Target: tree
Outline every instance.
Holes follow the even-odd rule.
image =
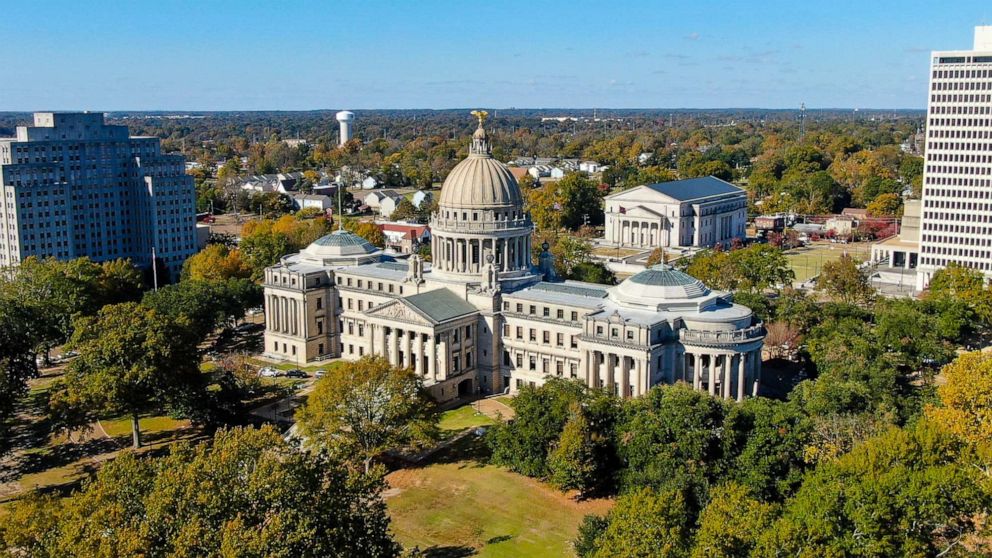
[[[608,513],[608,525],[596,539],[594,558],[622,557],[627,558],[679,558],[688,556],[691,527],[693,523],[690,505],[684,494],[677,490],[657,491],[646,487],[618,498],[615,508]]]
[[[761,534],[776,518],[776,507],[754,498],[744,486],[734,483],[729,483],[713,489],[709,502],[700,515],[699,520],[699,528],[695,536],[691,558],[735,558],[749,556]]]
[[[658,264],[663,263],[664,255],[663,249],[660,247],[653,249],[649,255],[646,261],[646,266],[651,267]]]
[[[128,451],[109,462],[79,490],[64,499],[35,496],[13,504],[12,520],[0,525],[0,542],[13,555],[53,558],[64,556],[98,556],[253,557],[272,556],[335,557],[366,556],[380,558],[398,557],[401,549],[389,534],[389,520],[381,494],[384,485],[380,477],[354,477],[344,466],[324,455],[298,451],[288,445],[272,427],[237,429],[218,432],[212,441],[193,446],[183,442],[171,447],[167,456],[142,458]]]
[[[0,281],[0,292],[8,301],[25,309],[23,317],[28,319],[32,337],[38,345],[39,352],[47,355],[49,349],[66,341],[72,334],[74,317],[92,315],[105,303],[121,300],[131,300],[139,295],[140,276],[128,269],[126,260],[97,264],[86,258],[78,258],[64,261],[53,258],[40,259],[30,256],[18,266],[13,277]]]
[[[989,506],[989,494],[980,487],[978,467],[957,439],[932,424],[923,421],[907,429],[893,428],[856,446],[851,452],[833,461],[823,462],[807,476],[798,492],[787,502],[780,518],[764,530],[753,555],[757,558],[785,556],[845,556],[860,557],[905,556],[909,557],[944,556],[976,530],[976,515]]]
[[[573,402],[569,410],[569,415],[558,441],[548,458],[549,479],[552,485],[562,490],[576,489],[585,494],[597,481],[596,475],[599,471],[596,462],[597,452],[592,430],[585,411],[578,402]]]
[[[161,317],[184,323],[188,329],[190,336],[198,343],[208,336],[213,330],[232,320],[243,317],[246,309],[261,303],[261,287],[245,279],[230,279],[225,281],[210,281],[188,280],[161,288],[157,291],[147,291],[142,300],[142,305],[152,309]]]
[[[222,244],[209,244],[204,249],[187,259],[183,266],[183,276],[193,280],[215,280],[238,279],[247,279],[251,277],[252,270],[248,264],[242,261],[239,250],[229,248]]]
[[[78,320],[68,346],[79,352],[79,357],[71,362],[64,377],[52,395],[51,404],[61,424],[66,427],[87,425],[98,417],[128,416],[132,423],[133,447],[141,447],[139,418],[146,412],[181,408],[190,401],[202,395],[203,384],[198,365],[199,359],[195,344],[187,334],[188,323],[164,319],[153,310],[134,303],[105,306],[94,318],[85,317]]]
[[[868,214],[874,217],[895,217],[900,215],[903,205],[903,201],[900,195],[893,193],[884,193],[879,195],[866,205]]]
[[[931,279],[927,296],[929,300],[954,299],[963,301],[971,308],[982,323],[986,325],[992,323],[992,291],[987,288],[984,283],[984,278],[981,272],[952,262],[945,268],[938,270]]]
[[[420,447],[435,440],[438,416],[435,404],[423,388],[419,377],[410,370],[392,367],[382,356],[367,356],[357,361],[347,364],[334,374],[329,374],[320,380],[306,402],[297,412],[297,423],[300,433],[310,445],[324,449],[346,460],[354,460],[362,464],[367,474],[370,470],[372,461],[388,450],[407,446]]]
[[[331,231],[329,222],[325,219],[301,219],[293,215],[285,215],[276,220],[267,219],[248,221],[242,226],[242,239],[239,245],[240,257],[252,270],[252,279],[260,279],[265,267],[273,265],[283,256],[300,250]]]
[[[608,285],[615,285],[617,281],[615,274],[606,267],[603,263],[587,261],[588,262],[581,262],[573,266],[572,271],[567,278],[578,281]]]
[[[346,222],[346,228],[350,231],[358,236],[363,238],[374,246],[381,247],[385,246],[385,236],[381,229],[373,222],[359,221]]]
[[[817,284],[816,289],[843,303],[866,305],[874,298],[874,290],[870,284],[867,273],[861,269],[850,255],[844,253],[839,259],[824,263]]]
[[[770,288],[777,288],[790,285],[795,278],[787,260],[780,249],[764,244],[754,244],[749,247],[730,251],[729,256],[734,268],[736,281],[731,287],[734,291],[757,292],[762,292]]]
[[[617,449],[623,468],[621,472],[621,486],[627,490],[649,485],[661,489],[690,486],[699,487],[718,476],[726,463],[723,443],[725,410],[721,401],[684,384],[656,386],[644,396],[628,403],[622,420],[616,428]]]
[[[992,354],[977,352],[961,354],[956,360],[943,368],[941,374],[946,381],[936,389],[941,403],[929,406],[925,409],[927,417],[940,424],[959,437],[974,443],[992,443]]]
[[[416,220],[418,217],[417,209],[409,199],[403,198],[398,204],[390,216],[391,220],[398,221]]]
[[[8,432],[10,421],[13,417],[17,401],[27,392],[27,380],[37,375],[34,347],[37,343],[30,330],[31,318],[28,309],[0,295],[0,455],[4,454],[8,446]]]
[[[523,387],[511,402],[515,415],[514,421],[497,423],[487,434],[486,441],[492,452],[492,462],[528,476],[546,478],[550,473],[549,455],[560,445],[564,430],[576,404],[582,408],[585,425],[580,422],[573,424],[572,429],[578,431],[588,428],[590,439],[598,442],[577,450],[578,432],[569,435],[567,448],[560,451],[559,459],[580,454],[590,448],[596,452],[595,462],[598,472],[587,479],[600,484],[610,481],[607,477],[615,458],[614,451],[605,440],[609,438],[619,412],[619,399],[603,390],[588,390],[581,382],[552,377],[540,387]]]

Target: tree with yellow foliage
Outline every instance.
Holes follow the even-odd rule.
[[[188,259],[184,264],[184,276],[193,280],[224,280],[234,278],[250,278],[252,271],[249,265],[241,259],[240,251],[236,249],[231,249],[221,244],[211,244]]]
[[[929,406],[926,410],[926,415],[934,421],[960,437],[973,442],[992,442],[992,353],[973,352],[960,355],[956,360],[944,367],[941,374],[947,380],[936,389],[941,402],[939,406]]]

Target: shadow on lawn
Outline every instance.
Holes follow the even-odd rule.
[[[411,555],[421,558],[464,558],[476,555],[477,551],[471,547],[461,546],[434,546]]]

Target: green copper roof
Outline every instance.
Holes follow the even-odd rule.
[[[697,284],[699,281],[693,277],[683,272],[677,270],[666,264],[658,264],[636,274],[628,279],[631,282],[645,285],[670,287],[671,286],[687,286]]]
[[[327,246],[344,247],[355,246],[363,248],[366,252],[372,252],[376,250],[367,240],[352,233],[347,231],[340,230],[324,236],[316,240],[314,244],[321,246]]]
[[[476,308],[447,289],[442,288],[437,290],[410,296],[404,298],[405,301],[436,322],[441,323],[459,317],[479,312]]]

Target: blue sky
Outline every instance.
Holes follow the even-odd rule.
[[[214,110],[505,107],[650,108],[797,107],[924,108],[929,51],[971,48],[973,26],[992,22],[992,2],[975,0],[936,1],[844,0],[638,2],[395,1],[313,2],[125,0],[45,1],[0,3],[0,33],[4,54],[0,77],[0,110]]]

